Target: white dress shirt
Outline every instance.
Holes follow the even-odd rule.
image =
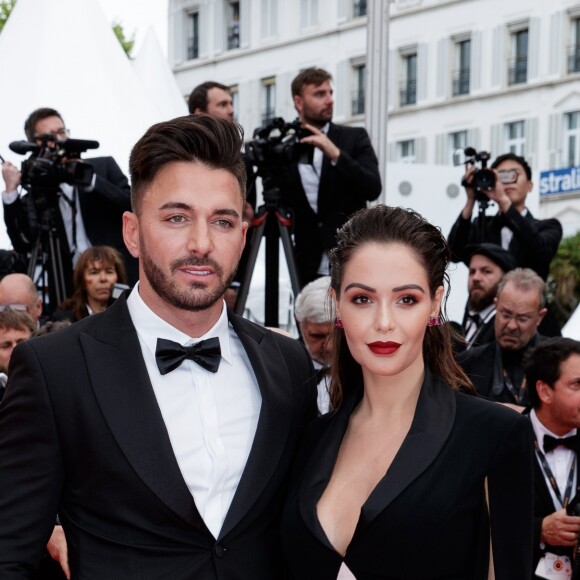
[[[140,298],[138,283],[126,302],[138,335],[146,366],[179,467],[200,514],[211,533],[217,539],[245,467],[255,435],[261,406],[261,394],[251,365],[239,338],[228,322],[225,302],[220,318],[212,328],[201,337],[190,337],[172,326],[156,315]],[[160,375],[155,358],[157,338],[164,338],[186,346],[211,337],[219,337],[222,357],[218,371],[211,373],[187,358],[179,367],[165,375]]]
[[[505,226],[501,228],[501,247],[506,250],[508,250],[510,244],[513,237],[513,231],[509,227]],[[520,212],[524,218],[527,214],[529,209],[525,208]]]

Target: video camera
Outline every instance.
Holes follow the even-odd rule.
[[[312,134],[309,130],[304,128],[299,120],[287,123],[283,118],[277,117],[269,124],[254,131],[253,140],[245,143],[246,156],[250,163],[258,168],[258,174],[263,175],[264,171],[288,166],[293,163],[312,164],[315,146],[299,142],[303,138]]]
[[[80,160],[80,154],[90,149],[97,149],[99,145],[98,141],[74,139],[57,140],[51,134],[39,136],[40,145],[26,141],[17,141],[10,143],[9,148],[14,152],[22,155],[31,152],[31,156],[22,162],[21,173],[21,185],[29,191],[36,187],[48,189],[53,188],[57,189],[62,182],[75,186],[86,186],[92,183],[94,172],[93,166]]]
[[[475,170],[472,174],[470,183],[463,177],[461,184],[465,187],[469,187],[475,190],[477,201],[487,203],[489,199],[485,192],[493,190],[496,184],[496,178],[495,173],[486,167],[491,156],[489,152],[483,151],[477,152],[473,147],[466,147],[463,152],[465,156],[463,164],[476,166]],[[480,167],[477,167],[478,162]]]

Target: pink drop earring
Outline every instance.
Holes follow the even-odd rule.
[[[341,329],[343,329],[343,325],[342,320],[338,317],[336,317],[335,320],[335,327]]]
[[[439,315],[435,316],[430,316],[429,319],[427,327],[440,326],[441,324],[441,319]]]

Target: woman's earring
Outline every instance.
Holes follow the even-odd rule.
[[[338,317],[336,317],[335,320],[335,327],[341,329],[343,329],[343,325],[342,320]]]
[[[441,324],[441,319],[439,315],[435,316],[431,316],[429,317],[428,326],[431,327],[436,326],[440,326]]]

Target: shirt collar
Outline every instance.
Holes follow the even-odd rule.
[[[154,356],[158,337],[174,341],[184,346],[188,346],[209,338],[217,337],[220,341],[221,356],[228,364],[232,365],[232,349],[230,341],[230,331],[225,302],[222,301],[222,311],[216,323],[204,334],[200,337],[192,337],[184,333],[164,320],[152,311],[143,300],[139,293],[139,281],[127,299],[127,304],[131,318],[139,336]]]
[[[487,321],[487,317],[493,312],[495,312],[495,304],[493,303],[488,306],[482,310],[478,312],[473,310],[469,310],[469,315],[474,315],[479,314],[480,317],[482,321]]]
[[[557,435],[546,428],[536,415],[535,408],[530,413],[530,418],[538,444],[540,451],[544,454],[544,435],[549,435],[553,437],[558,439],[576,435],[578,430],[575,428],[571,430],[567,433],[563,435]]]

